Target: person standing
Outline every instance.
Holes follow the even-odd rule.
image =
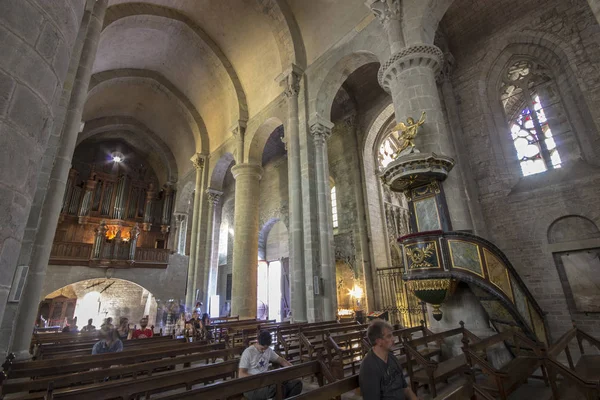
[[[392,326],[384,320],[376,319],[370,325],[367,330],[367,337],[372,346],[371,350],[366,355],[360,365],[359,378],[360,390],[364,400],[419,400],[413,391],[407,384],[403,374],[403,370],[401,364],[391,351],[392,346],[394,345],[393,330]]]
[[[291,367],[291,363],[273,351],[270,347],[272,340],[270,332],[266,331],[260,331],[257,342],[251,345],[243,352],[239,362],[238,377],[241,378],[267,372],[270,362],[274,362],[279,364],[284,367]],[[275,397],[277,388],[275,384],[244,393],[245,398],[249,400],[262,400]],[[295,396],[302,392],[302,382],[298,379],[294,379],[283,383],[283,398]]]

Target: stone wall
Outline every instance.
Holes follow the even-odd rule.
[[[465,143],[470,157],[469,164],[479,190],[484,221],[490,239],[504,251],[547,315],[548,323],[554,339],[570,327],[572,319],[584,329],[594,335],[600,334],[600,321],[597,316],[570,315],[552,255],[548,249],[547,231],[553,221],[567,215],[580,215],[600,224],[600,170],[591,164],[597,164],[595,159],[584,159],[564,164],[561,169],[524,177],[519,176],[516,152],[510,149],[511,143],[507,124],[498,124],[499,120],[506,120],[499,105],[488,99],[488,92],[493,89],[486,80],[487,75],[495,68],[494,61],[508,45],[517,41],[528,42],[531,48],[544,47],[532,57],[550,52],[569,68],[564,72],[577,82],[578,88],[572,85],[570,93],[560,92],[564,103],[574,100],[573,106],[597,125],[600,120],[600,74],[596,71],[600,59],[600,29],[587,3],[583,1],[547,1],[543,8],[528,8],[527,18],[505,19],[503,25],[491,32],[487,30],[475,40],[468,42],[469,47],[455,47],[456,65],[452,81],[464,134],[456,143]],[[594,145],[581,151],[594,151],[599,139],[597,128],[592,122],[585,131],[575,129],[580,140]],[[442,29],[453,27],[448,21],[442,21]],[[449,48],[454,51],[452,41]]]
[[[0,315],[1,322],[17,264],[25,227],[31,209],[41,164],[48,142],[68,68],[71,54],[84,10],[85,2],[61,0],[50,2],[35,0],[7,0],[0,4],[0,63],[0,227]],[[4,338],[11,337],[4,332],[0,335]]]

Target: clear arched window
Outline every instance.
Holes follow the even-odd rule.
[[[332,215],[333,227],[334,229],[338,228],[338,220],[337,205],[336,188],[334,185],[331,189],[331,205]]]
[[[552,95],[552,80],[547,70],[541,65],[529,60],[520,60],[513,63],[508,67],[503,75],[501,90],[501,100],[504,107],[510,128],[512,140],[518,157],[523,176],[535,174],[551,169],[560,168],[562,163],[550,122],[552,110],[560,106],[560,99]]]

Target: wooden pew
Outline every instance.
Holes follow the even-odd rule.
[[[216,317],[210,318],[211,325],[212,324],[214,324],[228,322],[239,321],[239,315],[235,315],[237,316],[229,316]]]
[[[87,342],[72,344],[48,345],[43,345],[39,347],[35,359],[38,360],[46,359],[69,358],[81,355],[89,355],[96,341],[92,342]],[[124,351],[134,349],[138,347],[143,347],[164,346],[165,344],[184,343],[187,339],[174,339],[170,336],[158,336],[156,337],[141,339],[131,339],[122,341],[123,345]]]
[[[299,335],[299,350],[300,362],[311,361],[320,358],[324,350],[324,343],[329,335],[337,335],[366,329],[367,325],[362,325],[354,323],[348,325],[322,328],[302,329]]]
[[[288,326],[278,328],[276,333],[277,337],[277,348],[285,354],[285,358],[289,361],[295,360],[299,355],[299,336],[298,336],[302,329],[323,328],[327,327],[351,325],[356,323],[347,323],[344,325],[340,324],[336,319],[332,321],[327,321],[312,323],[302,323],[292,324]]]
[[[187,366],[206,359],[222,359],[226,361],[240,356],[244,349],[239,347],[230,349],[217,350],[174,357],[169,357],[153,361],[145,362],[113,367],[105,369],[97,369],[76,373],[48,377],[31,380],[14,379],[10,379],[4,382],[1,387],[1,395],[30,391],[45,390],[52,384],[54,389],[75,385],[79,385],[100,380],[101,381],[108,377],[112,379],[126,377],[132,377],[135,379],[143,375],[151,376],[155,370],[172,369],[179,365]]]
[[[149,396],[151,394],[164,392],[183,387],[188,390],[194,385],[236,376],[239,360],[235,359],[214,364],[197,366],[136,379],[124,379],[93,384],[73,388],[53,390],[45,398],[51,400],[111,399],[118,398],[129,400],[141,395]],[[31,396],[18,400],[32,400]],[[223,384],[230,385],[233,380]],[[32,399],[44,399],[36,396]]]
[[[337,379],[343,379],[345,375],[345,370],[349,368],[353,376],[357,373],[357,369],[367,351],[364,347],[363,340],[365,334],[364,330],[334,336],[328,335],[327,339],[324,344],[327,356],[328,366],[333,376]]]
[[[553,394],[556,399],[565,397],[565,391],[579,391],[582,397],[589,399],[593,398],[597,400],[600,396],[600,356],[585,354],[584,341],[600,350],[600,341],[588,334],[575,327],[563,335],[548,349],[546,360],[543,362],[547,369]],[[581,356],[575,364],[569,346],[574,344],[575,339]],[[559,358],[563,352],[567,358],[568,368],[559,362]],[[559,380],[558,376],[562,377],[564,381]]]
[[[224,343],[207,345],[201,342],[195,342],[193,343],[180,343],[167,347],[156,349],[138,349],[127,352],[111,353],[96,355],[74,357],[68,362],[61,364],[59,374],[70,373],[83,371],[95,368],[107,368],[113,365],[131,364],[155,360],[167,357],[225,349],[226,347]],[[3,370],[6,377],[11,379],[16,378],[49,376],[57,373],[56,360],[41,360],[39,361],[29,361],[13,363],[9,365]]]
[[[441,342],[445,339],[458,335],[470,338],[474,343],[479,342],[479,338],[464,328],[464,324],[461,321],[461,327],[411,340],[404,340],[404,348],[407,356],[406,365],[410,379],[412,388],[415,393],[420,385],[428,385],[433,397],[437,396],[436,383],[447,380],[450,376],[459,375],[469,370],[469,367],[464,353],[446,360],[440,361],[435,361],[430,358],[424,357],[418,349],[422,346],[426,346],[430,343],[437,343],[441,348]],[[413,367],[415,362],[421,369],[417,370]]]
[[[345,393],[359,389],[359,375],[352,375],[352,376],[333,382],[313,390],[288,398],[290,400],[328,400],[340,396]]]
[[[334,380],[326,366],[320,361],[313,361],[290,367],[282,368],[264,373],[215,384],[192,390],[163,397],[157,397],[158,399],[167,400],[203,399],[220,400],[234,397],[239,398],[245,392],[276,384],[277,388],[276,400],[282,400],[282,384],[286,381],[297,379],[307,376],[316,376],[320,387],[326,382],[333,382]]]
[[[463,350],[468,364],[473,372],[476,365],[482,369],[486,379],[481,383],[478,379],[478,384],[481,388],[502,400],[506,400],[508,396],[523,384],[538,368],[542,367],[542,373],[547,384],[545,367],[543,365],[543,358],[545,351],[543,344],[534,342],[517,331],[509,330],[489,337],[472,344],[465,338]],[[499,369],[495,368],[487,359],[487,349],[495,345],[509,343],[515,346],[515,358]],[[522,347],[525,351],[521,352]]]

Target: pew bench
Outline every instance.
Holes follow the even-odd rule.
[[[338,398],[343,394],[353,391],[359,390],[359,375],[352,375],[352,376],[333,382],[313,390],[288,398],[290,400],[329,400],[333,398]]]
[[[122,379],[115,381],[109,381],[72,388],[51,390],[46,394],[46,399],[53,400],[104,399],[120,398],[126,400],[132,400],[138,396],[146,396],[182,388],[189,390],[196,384],[202,384],[221,379],[234,378],[237,374],[239,359],[208,365],[197,366],[135,379]],[[17,400],[32,400],[43,399],[44,397],[27,397]],[[227,381],[226,384],[233,381]]]
[[[345,370],[350,370],[352,375],[357,374],[357,369],[366,353],[363,343],[363,339],[365,335],[365,331],[359,331],[333,336],[329,335],[324,344],[327,356],[328,364],[331,372],[336,379],[343,379],[345,375]]]
[[[524,383],[537,369],[541,367],[544,378],[547,384],[545,367],[543,365],[543,358],[545,351],[544,344],[534,342],[517,331],[509,330],[478,341],[470,345],[468,338],[464,340],[463,351],[469,366],[474,374],[476,365],[483,370],[484,380],[477,379],[478,385],[487,392],[504,400]],[[494,367],[487,359],[487,351],[491,346],[510,343],[515,347],[515,357],[503,366],[499,368]]]
[[[192,343],[180,343],[168,347],[157,349],[138,349],[127,352],[111,353],[74,357],[67,362],[61,365],[60,371],[57,371],[56,360],[29,361],[13,363],[6,366],[3,372],[4,376],[8,379],[50,376],[52,375],[85,371],[94,368],[108,368],[114,365],[132,364],[150,361],[180,355],[199,353],[204,353],[208,351],[225,349],[226,345],[222,343],[207,345],[200,342]]]
[[[308,330],[316,328],[337,327],[339,326],[354,325],[354,323],[347,323],[344,325],[340,324],[336,319],[332,321],[327,321],[312,323],[303,323],[293,324],[283,327],[277,328],[277,348],[284,353],[286,360],[291,361],[289,362],[299,361],[300,347],[299,334],[303,329]]]
[[[299,334],[299,354],[300,362],[310,361],[321,358],[325,349],[324,343],[327,341],[327,337],[331,335],[338,335],[351,332],[362,331],[366,330],[366,325],[362,325],[355,323],[354,323],[343,326],[336,326],[332,328],[328,327],[316,329],[301,330]]]
[[[45,390],[51,385],[55,389],[92,383],[96,381],[101,381],[108,377],[112,379],[120,379],[130,377],[134,379],[144,375],[152,376],[155,371],[172,370],[179,366],[188,367],[192,364],[208,359],[214,360],[219,359],[226,361],[237,358],[242,354],[244,348],[238,347],[239,348],[226,349],[173,357],[169,357],[158,360],[114,367],[103,369],[97,369],[76,373],[54,376],[32,380],[18,379],[9,379],[4,382],[1,387],[1,395],[40,390]]]
[[[325,381],[330,382],[335,381],[328,369],[321,361],[313,361],[289,367],[281,368],[264,373],[205,386],[200,388],[167,396],[156,397],[159,399],[164,400],[209,399],[214,400],[237,399],[242,399],[243,393],[253,390],[272,385],[277,385],[277,392],[275,400],[281,400],[283,397],[283,383],[290,380],[296,379],[300,379],[307,376],[315,376],[320,386],[324,385]]]

